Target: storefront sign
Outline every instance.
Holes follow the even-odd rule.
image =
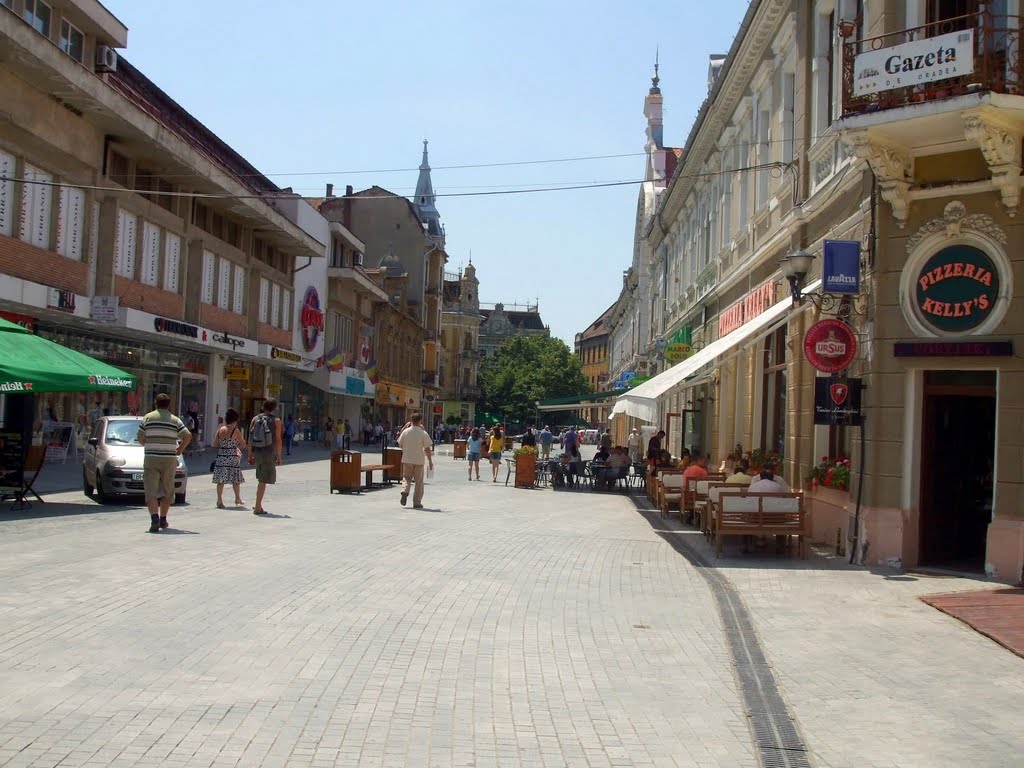
[[[771,281],[766,281],[750,292],[742,299],[736,302],[721,312],[719,316],[719,339],[768,309],[775,303],[775,283]]]
[[[345,389],[346,393],[359,396],[364,396],[366,389],[364,379],[360,377],[346,376],[346,382]]]
[[[817,322],[808,329],[804,341],[805,356],[814,368],[825,373],[835,373],[847,369],[856,356],[857,342],[856,336],[850,326],[843,322],[835,319],[825,319]]]
[[[324,330],[324,315],[321,306],[318,292],[314,286],[309,286],[304,295],[303,304],[300,316],[300,324],[304,349],[308,352],[314,351],[320,335]]]
[[[33,333],[36,331],[36,319],[22,314],[6,312],[0,312],[0,317],[10,322],[20,326]]]
[[[862,410],[861,405],[862,379],[850,379],[822,378],[815,378],[814,424],[819,425],[835,425],[860,426],[862,422]]]
[[[225,372],[225,379],[229,381],[237,381],[248,382],[250,377],[249,372],[249,368],[242,366],[226,366],[224,370]]]
[[[119,296],[95,296],[91,298],[90,307],[90,316],[92,320],[100,322],[110,323],[114,323],[118,322],[119,316]]]
[[[982,324],[989,316],[999,296],[1000,278],[993,260],[981,250],[972,246],[960,244],[941,249],[925,262],[915,279],[914,302],[920,320],[937,332],[951,334],[968,332]]]
[[[894,356],[899,357],[1007,357],[1013,355],[1012,341],[980,341],[978,342],[911,342],[895,343],[894,348]]]
[[[155,331],[158,333],[182,336],[197,340],[206,341],[206,335],[205,331],[200,337],[200,328],[197,326],[170,319],[160,317],[156,317],[153,322]]]
[[[665,358],[669,363],[674,364],[679,362],[687,358],[692,354],[691,338],[691,328],[687,326],[677,331],[669,342],[665,350]]]
[[[302,356],[289,350],[282,349],[277,347],[272,347],[270,351],[270,358],[282,360],[298,364],[302,363]]]
[[[55,288],[49,288],[47,294],[47,307],[53,309],[72,314],[76,311],[76,296],[74,292]]]
[[[246,351],[247,345],[252,346],[251,340],[247,340],[239,337],[231,336],[226,332],[209,331],[209,339],[212,346],[220,346],[228,349],[233,352],[238,351]]]
[[[860,290],[860,249],[861,245],[859,241],[825,240],[823,248],[823,267],[822,290],[829,293],[857,294]]]
[[[863,96],[884,91],[911,86],[916,86],[971,74],[973,70],[974,35],[971,28],[933,37],[913,41],[891,47],[866,51],[856,56],[854,62],[854,96]]]
[[[270,395],[275,396],[279,395],[282,389],[282,384],[267,384],[267,390]]]

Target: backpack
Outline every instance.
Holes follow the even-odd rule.
[[[260,414],[254,419],[250,436],[251,443],[254,448],[265,448],[272,447],[274,443],[274,431],[273,429],[274,417],[267,414]]]

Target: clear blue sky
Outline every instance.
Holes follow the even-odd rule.
[[[642,176],[645,123],[641,110],[659,45],[667,145],[682,145],[706,91],[708,54],[728,51],[748,0],[655,2],[610,0],[526,0],[510,3],[439,0],[435,2],[323,0],[293,4],[260,0],[103,0],[130,30],[126,58],[279,185],[322,196],[326,182],[362,189],[376,183],[397,193],[413,194],[424,137],[429,139],[434,186],[439,195],[577,182],[584,183],[638,179]],[[615,300],[631,258],[637,187],[625,186],[601,189],[474,197],[439,197],[437,205],[447,232],[451,272],[473,255],[484,301],[525,302],[539,299],[542,316],[555,335],[569,342]],[[452,170],[445,166],[634,153],[638,156],[580,162]],[[355,173],[372,169],[411,169],[398,173]]]

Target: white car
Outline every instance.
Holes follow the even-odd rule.
[[[96,498],[100,503],[106,503],[117,497],[144,496],[143,474],[144,452],[143,446],[137,441],[137,434],[142,418],[135,416],[106,416],[99,419],[92,430],[85,449],[83,468],[83,490],[87,496]],[[182,457],[178,455],[174,483],[174,503],[181,504],[186,501],[187,468]]]

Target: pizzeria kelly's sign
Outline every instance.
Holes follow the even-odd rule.
[[[968,332],[980,326],[990,315],[998,299],[1000,288],[1000,278],[993,260],[984,252],[974,246],[959,244],[942,248],[925,262],[916,276],[913,291],[913,300],[919,319],[939,333],[952,334]]]
[[[973,73],[974,53],[974,31],[969,29],[928,38],[916,40],[892,47],[866,51],[856,56],[854,63],[854,96],[864,96],[884,91],[960,77]]]

